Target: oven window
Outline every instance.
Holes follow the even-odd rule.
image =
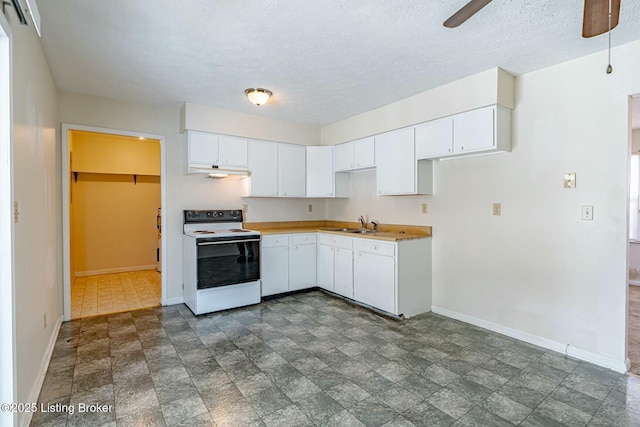
[[[256,281],[260,279],[259,258],[260,241],[249,241],[237,243],[222,243],[197,246],[198,266],[197,270],[198,280],[197,289],[204,289]]]

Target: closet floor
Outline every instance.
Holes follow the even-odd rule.
[[[159,306],[161,297],[161,273],[154,270],[139,271],[116,273],[92,276],[77,277],[71,289],[71,309],[72,319],[94,316],[151,307]]]

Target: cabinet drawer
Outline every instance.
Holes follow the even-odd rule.
[[[267,236],[262,236],[261,243],[262,247],[266,247],[287,246],[289,243],[289,239],[288,235],[269,235]]]
[[[318,238],[318,242],[321,244],[347,249],[352,249],[353,245],[353,239],[348,237],[343,237],[331,234],[323,234],[321,233]]]
[[[314,234],[294,234],[296,235],[291,235],[290,238],[291,244],[295,245],[308,244],[315,244],[316,242],[316,235]]]
[[[354,239],[354,249],[361,252],[370,253],[388,256],[395,256],[395,245],[387,243],[383,243],[373,240],[358,239]]]

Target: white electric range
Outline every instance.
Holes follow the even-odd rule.
[[[242,210],[185,210],[183,232],[183,271],[185,303],[196,315],[260,303],[260,232],[242,229]]]

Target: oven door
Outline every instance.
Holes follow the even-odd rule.
[[[237,236],[197,239],[197,289],[206,289],[256,281],[260,280],[260,262],[259,258],[260,246],[260,236]]]

